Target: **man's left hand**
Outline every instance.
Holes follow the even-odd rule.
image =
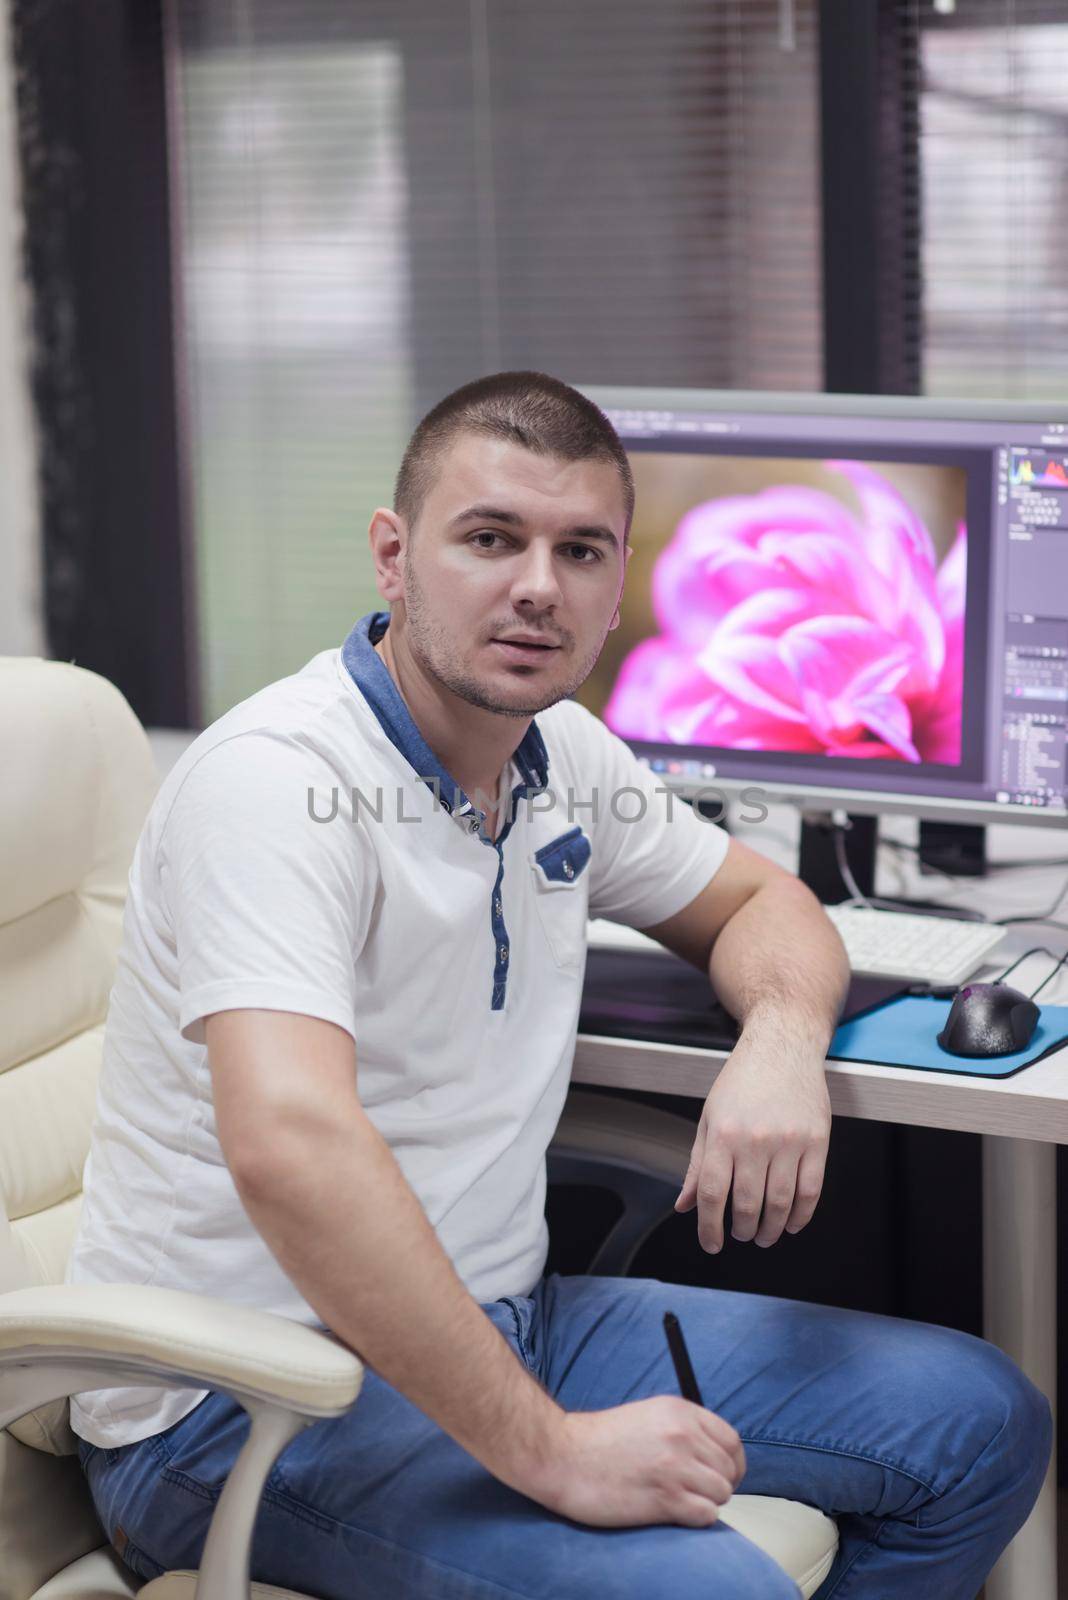
[[[728,1194],[732,1196],[732,1237],[769,1247],[783,1232],[796,1233],[810,1221],[821,1194],[832,1119],[821,1050],[748,1039],[743,1034],[706,1099],[683,1186],[674,1208],[681,1213],[698,1207],[698,1234],[703,1249],[716,1254],[723,1245],[724,1212]]]

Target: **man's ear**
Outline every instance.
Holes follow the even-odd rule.
[[[377,588],[382,598],[389,601],[404,600],[404,568],[409,532],[407,520],[390,508],[380,507],[373,512],[369,527],[369,542],[375,568]]]
[[[622,585],[620,595],[612,620],[609,625],[609,631],[613,631],[621,624]],[[628,541],[624,547],[624,583],[627,566],[633,553],[633,547]]]

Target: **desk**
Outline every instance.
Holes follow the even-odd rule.
[[[852,1062],[827,1061],[827,1077],[833,1115],[982,1134],[984,1336],[1007,1352],[1055,1405],[1057,1376],[1055,1147],[1068,1142],[1068,1051],[1066,1047],[1012,1077],[994,1080]],[[579,1034],[573,1065],[574,1083],[705,1098],[727,1055],[722,1051]],[[1035,1510],[986,1582],[985,1600],[1057,1600],[1056,1453]],[[994,977],[1017,954],[1042,938],[1046,930],[1026,929],[993,953],[981,976]],[[628,931],[607,941],[598,937],[598,924],[591,924],[591,943],[652,944]],[[1036,957],[1032,984],[1030,963],[1012,979],[1032,988],[1049,968]],[[1063,947],[1064,937],[1048,929],[1055,947]]]

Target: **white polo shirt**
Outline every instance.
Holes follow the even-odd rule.
[[[121,950],[107,1020],[96,1116],[84,1178],[84,1206],[66,1281],[139,1283],[194,1291],[317,1325],[322,1320],[285,1273],[243,1209],[218,1141],[202,1019],[213,1012],[247,1006],[327,1018],[355,1040],[361,1102],[396,1158],[466,1286],[478,1302],[530,1292],[546,1262],[545,1157],[568,1088],[582,987],[588,916],[647,928],[687,906],[717,871],[727,849],[726,835],[666,793],[621,740],[576,701],[563,700],[532,721],[509,767],[513,812],[494,842],[482,830],[483,817],[429,750],[374,645],[388,624],[388,612],[362,617],[345,642],[235,707],[196,739],[162,783],[140,837],[131,870]],[[84,1392],[71,1400],[72,1429],[97,1446],[114,1447],[161,1432],[192,1410],[208,1391],[142,1387]]]

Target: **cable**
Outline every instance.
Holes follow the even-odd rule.
[[[836,861],[842,880],[851,898],[845,903],[849,905],[860,905],[866,909],[899,911],[903,908],[898,903],[872,896],[867,896],[860,890],[846,856],[845,843],[845,834],[851,825],[847,822],[832,820],[832,826]]]
[[[1033,999],[1055,976],[1068,959],[1068,951],[1065,951],[1045,979],[1033,990],[1028,998]]]
[[[834,820],[832,824],[833,828],[836,862],[843,882],[850,894],[852,901],[871,909],[871,902],[860,890],[847,860],[845,845],[845,833],[851,824]]]
[[[1052,979],[1068,959],[1068,949],[1059,957],[1045,946],[1030,948],[1017,957],[1004,971],[991,981],[995,983],[1001,983],[1023,962],[1033,955],[1040,953],[1050,958],[1056,963],[1048,975],[1030,995],[1031,1000]]]
[[[1045,922],[1057,912],[1068,894],[1068,880],[1067,878],[1059,894],[1047,911],[1040,913],[1036,916],[1024,915],[1017,915],[1004,918],[992,919],[995,925],[1006,926],[1021,923]]]
[[[1012,971],[1025,960],[1034,954],[1041,953],[1054,960],[1058,959],[1055,954],[1045,946],[1030,948],[1020,955],[1001,973],[991,981],[997,983],[1002,983]]]
[[[1058,867],[1068,866],[1068,857],[1051,857],[1047,858],[1033,857],[1016,860],[990,861],[986,863],[986,871],[1011,871],[1017,868]]]

